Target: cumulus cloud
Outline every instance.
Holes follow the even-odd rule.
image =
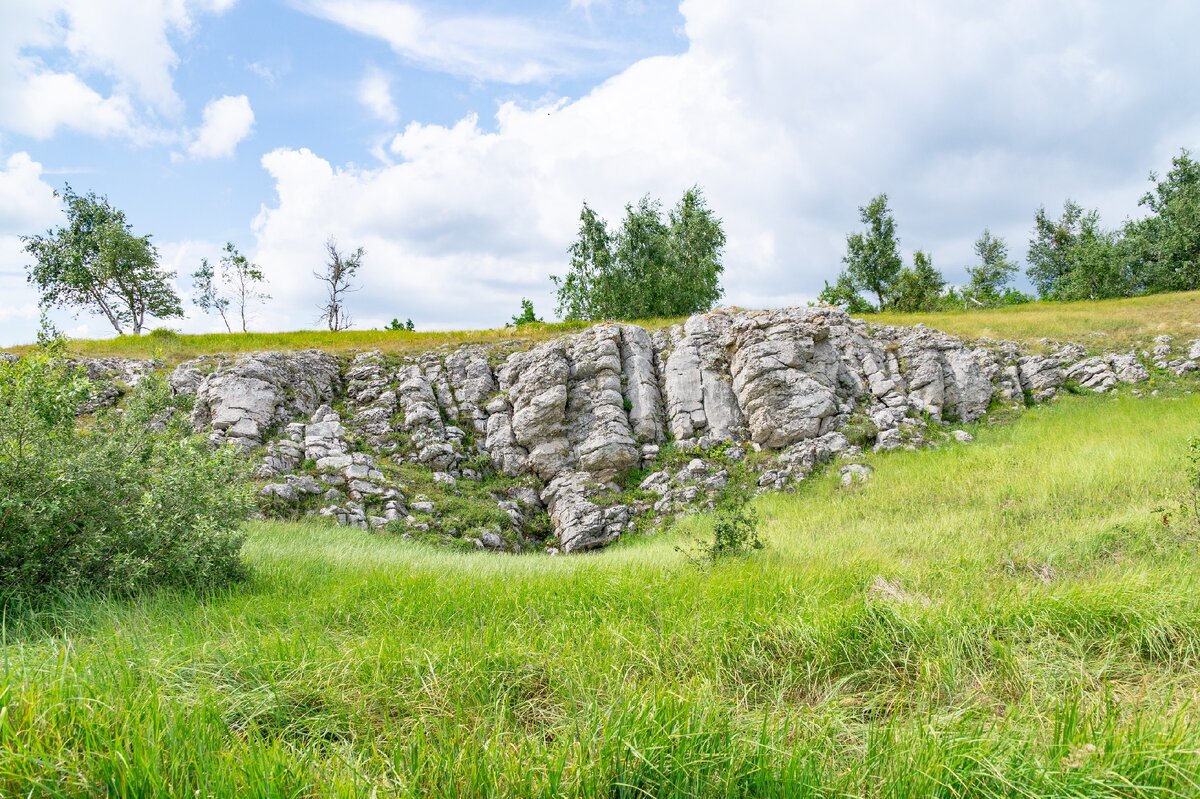
[[[516,84],[539,81],[579,69],[581,56],[598,48],[598,44],[555,31],[540,23],[516,17],[475,15],[433,16],[411,3],[400,0],[307,0],[298,6],[311,14],[330,21],[361,34],[382,39],[399,55],[419,65],[474,79]]]
[[[254,113],[246,95],[226,96],[210,101],[204,108],[202,125],[195,133],[187,148],[188,155],[195,158],[232,158],[238,144],[251,134],[254,123]]]
[[[359,84],[358,93],[359,100],[368,111],[375,117],[390,124],[395,124],[398,119],[399,115],[391,94],[391,83],[389,77],[383,72],[376,68],[371,68],[364,75]]]
[[[9,156],[0,172],[0,297],[4,298],[0,306],[0,322],[21,322],[20,328],[28,329],[30,321],[38,319],[37,294],[27,285],[25,267],[27,260],[20,237],[41,232],[61,220],[61,209],[52,187],[43,180],[43,167],[23,151]],[[19,343],[14,340],[7,344]]]
[[[1185,3],[1133,9],[1081,2],[1052,9],[1021,0],[968,8],[960,4],[799,4],[780,0],[749,5],[709,0],[684,0],[688,52],[640,61],[580,98],[527,107],[505,102],[488,128],[471,115],[450,126],[410,124],[389,146],[398,163],[371,170],[335,165],[308,149],[276,149],[261,162],[276,183],[277,199],[257,217],[258,257],[276,284],[276,324],[296,326],[307,318],[284,319],[286,309],[316,304],[310,272],[319,264],[326,235],[368,250],[362,279],[370,288],[353,298],[363,326],[409,315],[428,328],[502,323],[527,295],[546,313],[552,304],[548,275],[562,272],[583,199],[612,220],[646,191],[671,203],[691,184],[701,184],[729,233],[724,286],[730,303],[759,307],[811,300],[840,267],[846,232],[858,226],[857,207],[882,190],[890,192],[904,250],[928,249],[951,280],[962,279],[972,240],[985,225],[1006,236],[1020,255],[1037,204],[1058,205],[1067,194],[1101,209],[1113,223],[1133,211],[1147,170],[1161,164],[1197,130],[1198,117],[1161,76],[1194,74],[1200,59],[1189,38],[1199,14]]]
[[[90,0],[14,0],[4,6],[4,24],[0,28],[0,128],[36,138],[50,138],[62,127],[102,136],[120,135],[143,141],[165,136],[151,129],[136,110],[142,108],[152,117],[176,118],[184,106],[173,86],[173,71],[179,60],[170,39],[190,34],[196,13],[222,12],[232,5],[232,0],[118,0],[99,4]],[[107,95],[84,77],[98,74],[106,77]]]

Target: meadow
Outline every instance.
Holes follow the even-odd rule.
[[[832,473],[814,478],[795,493],[759,497],[766,550],[703,569],[676,550],[706,532],[707,519],[693,516],[668,532],[632,538],[595,555],[560,557],[456,553],[363,531],[312,524],[251,523],[245,553],[252,575],[236,588],[210,596],[162,593],[126,600],[66,596],[5,611],[0,687],[0,796],[419,796],[658,797],[681,796],[1192,796],[1200,794],[1200,556],[1196,529],[1171,512],[1183,490],[1186,438],[1200,431],[1200,396],[1166,392],[1157,398],[1069,396],[1005,424],[976,426],[976,443],[874,456],[875,478],[845,490]]]
[[[1200,291],[1107,300],[1068,303],[1036,302],[996,309],[909,314],[886,313],[863,316],[868,323],[904,325],[924,324],[964,338],[987,337],[1021,342],[1039,348],[1047,338],[1055,342],[1074,341],[1095,352],[1114,352],[1148,348],[1156,335],[1168,334],[1187,341],[1200,337]],[[376,349],[386,352],[408,354],[472,343],[524,346],[586,328],[591,322],[573,321],[481,330],[420,332],[379,330],[317,331],[253,333],[180,334],[164,328],[142,336],[70,341],[70,349],[79,355],[158,358],[171,365],[205,354],[317,348],[340,353]],[[636,320],[635,324],[654,330],[678,323],[683,319]],[[30,346],[8,348],[12,352],[26,352]]]

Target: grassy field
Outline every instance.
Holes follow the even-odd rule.
[[[1065,303],[1036,302],[993,310],[913,314],[883,314],[864,318],[889,324],[908,325],[922,323],[954,335],[971,338],[984,337],[1035,343],[1044,338],[1060,341],[1075,341],[1094,351],[1121,351],[1133,348],[1146,348],[1155,336],[1167,334],[1189,341],[1200,337],[1200,292],[1186,292],[1111,300]]]
[[[1114,300],[1068,303],[1033,303],[996,310],[911,314],[885,314],[862,317],[873,322],[908,325],[922,323],[955,335],[969,338],[988,337],[1037,344],[1043,337],[1061,341],[1075,341],[1094,351],[1123,351],[1132,347],[1145,348],[1156,335],[1169,334],[1189,341],[1200,337],[1200,291]],[[71,349],[81,355],[161,358],[171,365],[202,354],[316,348],[334,351],[379,349],[386,352],[409,353],[468,343],[511,343],[519,345],[545,340],[588,326],[585,322],[532,324],[517,330],[512,328],[448,332],[365,331],[307,331],[275,333],[184,335],[165,330],[137,337],[71,341]],[[682,320],[650,320],[637,323],[656,330]],[[8,351],[21,352],[29,347],[13,347]]]
[[[38,610],[7,609],[0,683],[0,796],[588,796],[1195,796],[1200,789],[1200,556],[1194,531],[1163,523],[1158,509],[1181,491],[1184,439],[1200,431],[1200,396],[1154,399],[1073,397],[1027,412],[1014,424],[977,429],[977,443],[876,457],[876,478],[853,490],[840,489],[833,475],[813,480],[796,494],[760,497],[767,550],[700,571],[674,549],[706,529],[701,517],[668,534],[635,539],[597,555],[559,558],[456,554],[356,530],[297,524],[252,524],[246,550],[253,578],[218,596],[157,595],[130,602],[76,599]]]

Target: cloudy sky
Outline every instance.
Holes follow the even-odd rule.
[[[1023,258],[1034,210],[1074,197],[1113,224],[1134,215],[1150,169],[1164,170],[1180,147],[1200,149],[1200,6],[1192,2],[808,2],[804,0],[440,0],[5,0],[0,9],[0,346],[30,341],[37,329],[37,296],[27,285],[19,235],[43,231],[64,219],[52,191],[63,184],[108,195],[141,233],[151,233],[183,296],[198,262],[231,240],[264,267],[274,299],[252,321],[259,330],[313,327],[320,290],[310,273],[321,264],[325,238],[367,249],[360,290],[349,300],[359,328],[411,317],[420,329],[498,326],[529,296],[543,316],[554,316],[549,274],[563,271],[582,200],[612,219],[645,192],[672,202],[691,184],[701,184],[727,228],[726,302],[760,308],[809,301],[838,271],[846,232],[857,227],[857,207],[882,190],[891,195],[904,253],[926,248],[951,281],[962,280],[974,239],[985,225],[1007,237],[1016,258]],[[111,335],[102,318],[58,313],[58,324],[75,336]],[[169,326],[193,332],[218,329],[188,302],[189,316]]]

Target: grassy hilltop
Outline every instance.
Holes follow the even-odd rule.
[[[1186,338],[1200,338],[1200,291],[1120,299],[1069,303],[1034,302],[992,310],[912,314],[884,313],[862,317],[872,323],[905,325],[921,323],[967,338],[989,337],[1037,344],[1041,338],[1078,342],[1096,351],[1115,351],[1146,346],[1157,335],[1168,334]],[[409,353],[469,343],[538,342],[588,327],[586,322],[559,322],[486,330],[420,332],[369,330],[184,335],[162,330],[141,336],[71,341],[71,349],[81,355],[144,358],[159,357],[171,364],[204,354],[315,348],[332,351],[379,349],[386,352]],[[684,320],[679,319],[637,321],[646,328],[659,329]],[[17,346],[10,351],[19,352],[29,348]]]
[[[1163,519],[1183,491],[1186,438],[1200,432],[1200,398],[1154,375],[1160,396],[1067,396],[1004,424],[976,425],[974,444],[874,456],[875,478],[848,490],[831,474],[815,477],[794,493],[760,497],[765,551],[707,569],[696,569],[676,548],[707,532],[709,519],[695,516],[668,533],[628,539],[594,555],[555,558],[450,552],[352,529],[313,524],[251,523],[246,553],[252,576],[238,588],[210,597],[159,593],[132,602],[66,597],[40,609],[7,608],[0,682],[0,796],[606,796],[1195,796],[1200,783],[1200,549],[1196,531]],[[960,335],[1075,339],[1112,350],[1142,343],[1162,332],[1199,337],[1200,293],[1133,300],[926,317],[919,320]],[[75,344],[86,351],[129,355],[146,338]],[[180,337],[191,354],[229,347],[238,337]],[[282,334],[267,346],[313,346],[324,334]],[[360,334],[380,341],[469,334]]]

